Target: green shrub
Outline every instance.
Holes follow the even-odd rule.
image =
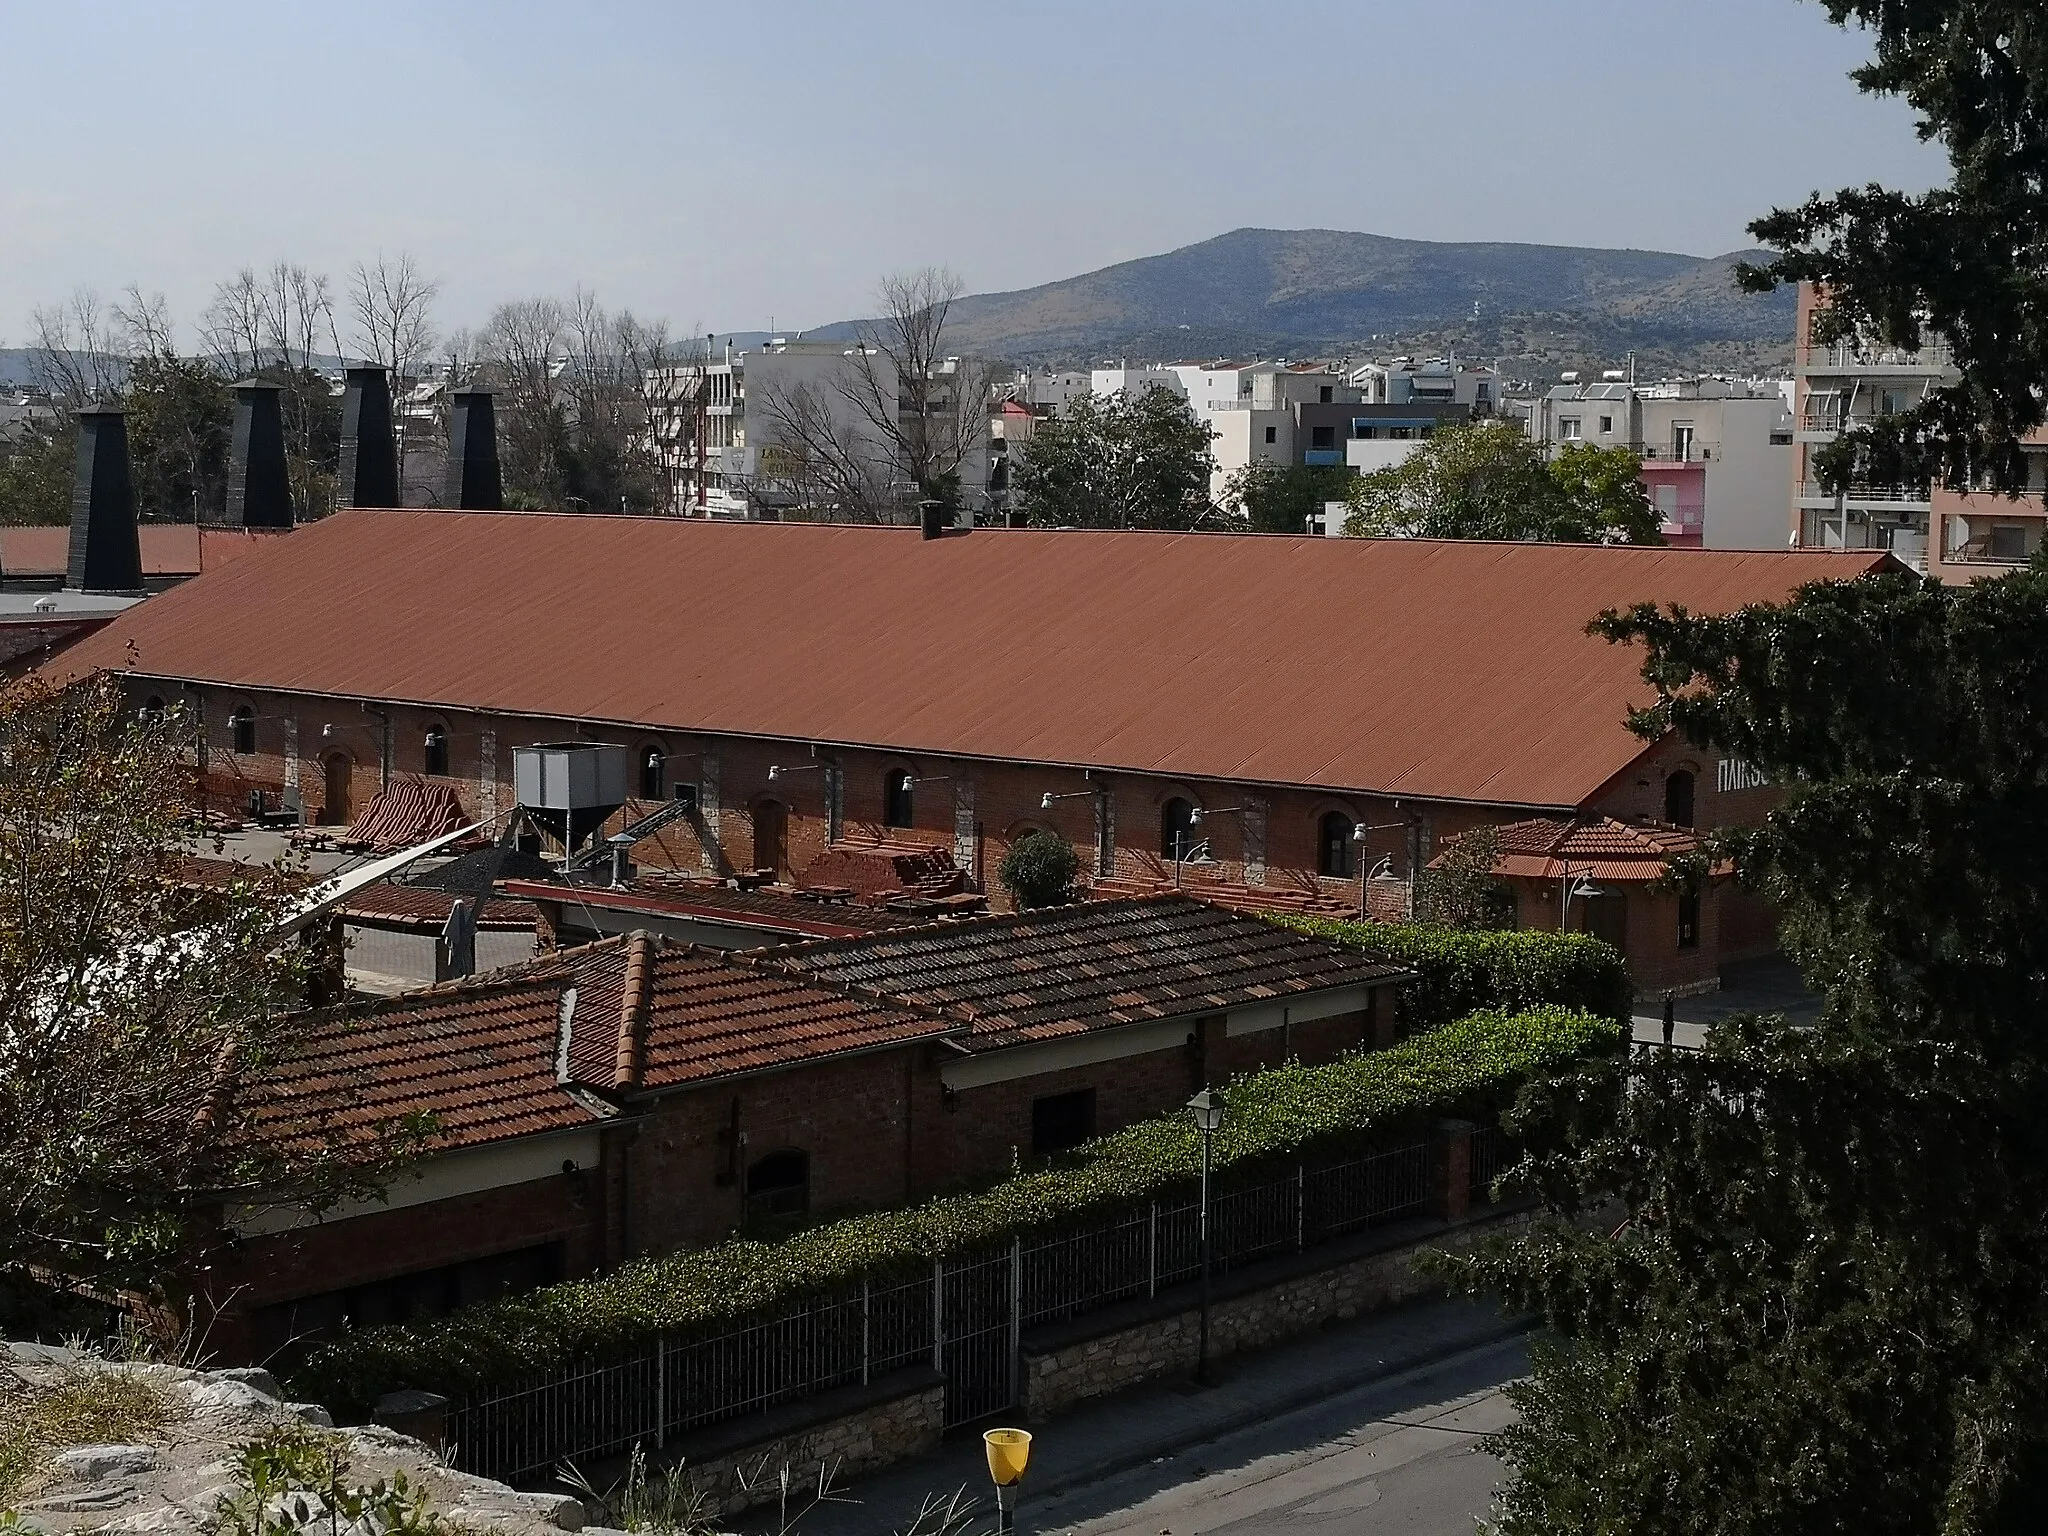
[[[1400,1016],[1405,1029],[1430,1029],[1485,1008],[1517,1010],[1552,1006],[1580,1010],[1620,1022],[1629,1018],[1634,990],[1620,952],[1601,940],[1582,934],[1561,934],[1540,930],[1456,930],[1423,923],[1391,923],[1279,914],[1272,922],[1360,948],[1418,971],[1418,978],[1400,988]]]
[[[913,1208],[849,1217],[772,1243],[734,1239],[709,1248],[635,1262],[608,1276],[559,1285],[421,1323],[372,1329],[318,1346],[292,1378],[295,1392],[314,1400],[358,1408],[386,1391],[412,1386],[451,1394],[520,1381],[572,1361],[591,1361],[648,1346],[656,1336],[700,1333],[874,1277],[915,1272],[933,1260],[1057,1226],[1074,1226],[1190,1186],[1198,1168],[1198,1138],[1185,1116],[1171,1115],[1139,1123],[1081,1148],[1059,1166],[1015,1176],[986,1190],[938,1198]],[[1391,1048],[1314,1067],[1288,1066],[1251,1075],[1226,1090],[1228,1110],[1215,1149],[1223,1172],[1251,1173],[1263,1164],[1341,1152],[1428,1114],[1496,1115],[1523,1081],[1617,1047],[1621,1034],[1611,1021],[1549,1007],[1520,1013],[1483,1012]]]
[[[1071,899],[1081,860],[1071,843],[1056,834],[1035,829],[1018,840],[1005,854],[998,867],[998,878],[1019,909],[1059,905]]]

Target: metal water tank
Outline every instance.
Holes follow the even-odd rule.
[[[599,828],[627,800],[630,768],[629,748],[620,744],[574,741],[514,748],[514,791],[520,807],[537,824],[550,831],[572,854],[587,836]]]

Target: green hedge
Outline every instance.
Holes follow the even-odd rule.
[[[643,1348],[657,1335],[699,1332],[881,1276],[928,1266],[931,1260],[1055,1226],[1079,1224],[1190,1184],[1198,1168],[1197,1137],[1184,1115],[1148,1120],[1090,1144],[1055,1167],[1014,1177],[985,1190],[935,1199],[914,1208],[849,1217],[772,1243],[744,1240],[631,1264],[602,1278],[563,1284],[419,1324],[376,1328],[319,1346],[291,1376],[295,1394],[343,1407],[363,1407],[386,1391],[415,1386],[451,1394],[523,1380],[552,1368]],[[1261,1072],[1231,1085],[1216,1151],[1221,1168],[1249,1171],[1261,1163],[1341,1150],[1423,1114],[1496,1114],[1523,1080],[1618,1046],[1619,1030],[1588,1013],[1552,1009],[1478,1014],[1398,1046],[1316,1067],[1292,1066]]]
[[[1630,1016],[1633,990],[1622,956],[1613,946],[1591,936],[1534,930],[1460,930],[1422,923],[1393,923],[1286,915],[1270,919],[1282,925],[1364,949],[1419,971],[1419,978],[1400,989],[1401,1020],[1407,1029],[1430,1029],[1484,1008],[1515,1010],[1552,1006],[1581,1010],[1620,1022]]]

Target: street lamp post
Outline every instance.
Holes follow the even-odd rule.
[[[1210,1384],[1208,1365],[1210,1344],[1212,1244],[1210,1183],[1213,1138],[1222,1121],[1223,1103],[1220,1097],[1205,1087],[1188,1101],[1187,1105],[1199,1133],[1201,1146],[1199,1224],[1199,1256],[1200,1260],[1198,1348],[1195,1381],[1204,1387]]]
[[[1606,893],[1592,881],[1590,867],[1574,871],[1566,864],[1561,880],[1560,933],[1569,932],[1569,909],[1571,901],[1575,898],[1591,900]]]

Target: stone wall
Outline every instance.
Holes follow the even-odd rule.
[[[823,1395],[766,1415],[728,1423],[672,1442],[662,1450],[664,1459],[680,1456],[694,1490],[716,1511],[730,1516],[777,1499],[785,1467],[794,1496],[817,1488],[823,1468],[842,1481],[939,1449],[947,1389],[937,1371],[921,1369],[898,1373],[872,1386]]]
[[[1326,1247],[1217,1283],[1211,1311],[1211,1359],[1266,1346],[1434,1292],[1443,1286],[1419,1272],[1417,1256],[1431,1249],[1458,1249],[1528,1218],[1526,1211],[1491,1215],[1450,1229],[1435,1221],[1389,1228],[1347,1248]],[[1192,1286],[1157,1301],[1095,1314],[1025,1339],[1023,1350],[1023,1412],[1028,1419],[1043,1420],[1080,1401],[1104,1396],[1152,1379],[1192,1372],[1197,1357],[1199,1318]]]

